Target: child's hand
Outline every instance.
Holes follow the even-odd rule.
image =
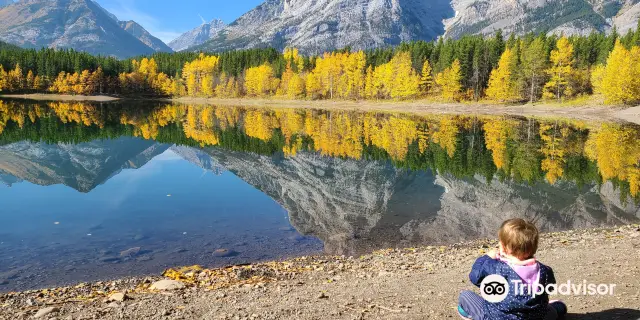
[[[488,252],[487,251],[487,255],[493,259],[497,259],[499,255],[498,251],[495,249],[493,249]]]

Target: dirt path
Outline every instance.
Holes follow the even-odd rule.
[[[474,289],[467,277],[473,260],[496,242],[481,240],[447,247],[428,247],[413,249],[382,251],[356,258],[340,257],[306,257],[287,261],[211,270],[183,271],[180,275],[186,288],[169,291],[156,291],[148,289],[150,284],[162,278],[131,279],[80,285],[76,287],[0,295],[0,319],[29,319],[49,306],[53,311],[40,319],[215,319],[457,319],[455,310],[458,293],[465,289]],[[566,319],[640,319],[640,227],[628,226],[616,229],[570,231],[544,235],[538,258],[553,268],[560,284],[566,281],[617,284],[613,296],[564,296],[571,313]],[[114,292],[123,292],[129,290],[123,302],[109,302],[105,297]]]

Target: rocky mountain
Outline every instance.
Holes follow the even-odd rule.
[[[231,49],[273,46],[279,49],[289,46],[296,47],[308,54],[349,46],[357,50],[395,44],[410,40],[433,40],[440,36],[457,38],[465,34],[480,34],[489,35],[501,28],[506,36],[511,33],[522,34],[529,32],[542,32],[572,34],[584,34],[592,31],[609,32],[615,24],[621,33],[635,27],[640,15],[640,3],[636,0],[518,0],[506,1],[484,0],[436,0],[432,1],[412,0],[268,0],[242,16],[218,33],[214,38],[193,50],[221,51]]]
[[[123,29],[116,18],[92,0],[22,0],[0,9],[0,40],[26,47],[37,48],[43,47],[62,48],[71,48],[93,54],[109,55],[123,58],[137,55],[154,53],[154,50]]]
[[[513,33],[520,34],[531,32],[542,32],[572,34],[587,34],[593,31],[602,32],[610,32],[614,25],[618,27],[618,31],[623,32],[635,27],[640,13],[640,7],[635,0],[551,0],[547,1],[533,0],[503,1],[477,0],[452,0],[452,6],[456,13],[455,17],[445,20],[445,37],[458,37],[464,34],[491,34],[500,28],[507,34]]]
[[[223,29],[226,25],[223,21],[218,19],[215,19],[208,23],[205,23],[183,34],[169,43],[168,46],[172,48],[175,51],[181,51],[186,50],[193,47],[201,44],[211,39],[216,36],[219,31]]]
[[[134,21],[130,20],[131,21],[118,21],[119,25],[126,31],[135,37],[143,43],[157,52],[173,52],[173,50],[163,42],[159,39],[153,36],[145,29],[140,25]]]
[[[36,143],[24,141],[0,146],[0,181],[8,185],[22,181],[28,181],[35,184],[45,186],[59,184],[63,184],[82,192],[88,192],[117,174],[124,169],[141,167],[153,158],[166,150],[171,146],[136,138],[120,138],[112,140],[97,140],[89,143],[71,144],[58,144]]]
[[[220,32],[210,41],[193,49],[198,50],[220,51],[239,48],[247,48],[271,46],[280,49],[289,46],[293,46],[306,53],[318,53],[335,48],[350,46],[355,49],[368,48],[396,44],[410,40],[432,40],[445,32],[442,20],[453,16],[454,12],[448,0],[318,0],[314,1],[300,0],[267,0],[259,6],[243,15]]]

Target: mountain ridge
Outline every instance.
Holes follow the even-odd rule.
[[[0,8],[0,40],[27,48],[39,48],[43,47],[58,48],[70,48],[96,55],[107,55],[122,58],[153,53],[155,50],[145,44],[129,32],[123,29],[115,16],[92,0],[22,0]],[[145,31],[140,33],[149,34]]]
[[[223,20],[217,19],[213,19],[211,22],[204,23],[197,27],[189,31],[184,33],[177,38],[168,43],[168,46],[172,48],[175,51],[181,51],[186,50],[193,47],[201,44],[209,40],[216,35],[219,31],[223,29],[226,25]]]
[[[126,31],[135,37],[143,43],[157,52],[173,52],[172,48],[159,39],[150,34],[146,29],[136,22],[132,20],[126,21],[118,21],[119,25]]]
[[[398,44],[403,41],[418,40],[434,40],[440,37],[457,38],[465,34],[491,35],[500,29],[504,35],[542,32],[567,35],[588,33],[592,31],[609,32],[615,27],[621,32],[634,28],[640,15],[640,3],[634,0],[529,0],[507,1],[477,0],[440,0],[428,2],[416,0],[320,0],[311,2],[299,0],[266,0],[225,27],[212,39],[189,50],[217,52],[236,49],[245,49],[271,46],[281,50],[287,47],[295,47],[305,54],[316,54],[340,48],[365,49]]]

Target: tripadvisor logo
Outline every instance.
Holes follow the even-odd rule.
[[[581,283],[575,283],[569,280],[565,283],[557,284],[548,284],[544,286],[538,283],[534,284],[527,284],[520,280],[512,280],[514,293],[515,296],[529,295],[533,297],[541,294],[554,295],[614,295],[616,284],[599,284],[589,283],[585,280]],[[480,286],[481,296],[487,301],[493,303],[498,303],[505,300],[510,290],[509,283],[502,275],[492,274],[483,279]]]
[[[493,303],[498,303],[503,301],[507,296],[509,292],[509,286],[507,281],[504,277],[499,275],[493,274],[485,277],[481,283],[480,288],[481,296],[487,301]]]

